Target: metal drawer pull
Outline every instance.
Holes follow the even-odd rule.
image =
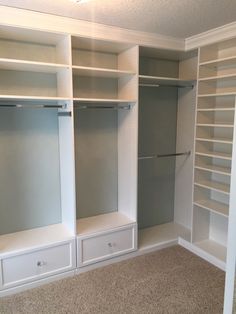
[[[46,262],[42,261],[38,261],[37,264],[38,267],[42,267],[42,266],[46,265]]]

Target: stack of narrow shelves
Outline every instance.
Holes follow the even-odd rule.
[[[231,169],[235,112],[236,78],[235,68],[236,60],[235,40],[229,40],[229,41],[202,48],[200,50],[198,98],[196,127],[195,148],[195,168],[194,191],[193,226],[193,242],[202,250],[209,254],[223,263],[226,261],[228,222],[230,195]]]

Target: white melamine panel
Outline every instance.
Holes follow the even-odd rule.
[[[105,231],[117,228],[128,225],[132,224],[136,221],[130,219],[126,216],[122,214],[117,212],[112,212],[114,213],[111,213],[84,218],[77,220],[77,235],[81,237],[82,236],[95,234],[99,232]]]
[[[108,232],[110,233],[105,233],[92,237],[78,238],[78,256],[79,266],[85,266],[96,262],[114,257],[123,254],[134,251],[136,248],[136,240],[135,242],[136,234],[136,229],[135,225],[128,228],[123,228],[119,230]]]
[[[75,266],[75,241],[67,243],[33,252],[1,259],[1,266],[3,277],[3,287],[7,288],[27,282],[31,281],[55,274],[73,269]]]
[[[210,229],[209,238],[215,242],[219,243],[221,245],[226,247],[227,245],[228,224],[228,219],[229,218],[218,215],[214,214],[216,213],[211,213],[210,218]]]

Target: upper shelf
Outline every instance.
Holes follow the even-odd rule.
[[[68,70],[69,66],[65,64],[49,63],[41,62],[29,61],[14,59],[0,58],[0,69],[5,70],[26,71],[34,72],[51,73],[57,73],[62,70],[67,68]]]
[[[183,80],[178,78],[166,77],[151,76],[143,75],[139,75],[139,84],[142,85],[142,84],[147,85],[169,86],[178,87],[188,87],[192,88],[194,86],[195,82],[195,80]]]
[[[135,73],[131,71],[120,70],[103,68],[92,67],[80,66],[73,66],[73,74],[81,76],[92,77],[114,78],[119,78],[131,75],[135,75]]]
[[[231,57],[220,58],[207,61],[203,62],[202,62],[198,65],[202,66],[206,66],[216,68],[223,66],[227,66],[234,65],[236,62],[236,56],[229,56]]]

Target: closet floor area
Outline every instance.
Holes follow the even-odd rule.
[[[91,271],[66,279],[62,280],[12,296],[0,299],[0,314],[7,314],[30,314],[35,313],[42,314],[78,313],[83,314],[94,313],[98,314],[125,313],[169,313],[194,314],[192,313],[220,314],[223,310],[224,282],[225,278],[224,272],[179,246],[175,246],[144,255]]]

